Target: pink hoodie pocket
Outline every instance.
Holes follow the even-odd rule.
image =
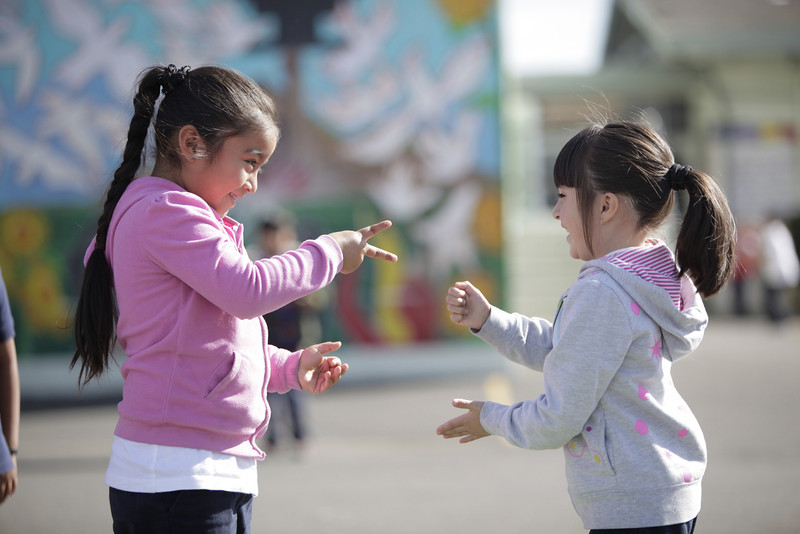
[[[211,401],[215,401],[221,398],[227,387],[234,382],[241,369],[242,363],[242,358],[238,353],[234,352],[230,358],[221,362],[212,374],[212,376],[207,386],[208,393],[206,394],[205,399]]]

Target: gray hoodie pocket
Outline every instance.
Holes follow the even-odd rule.
[[[585,473],[602,474],[613,476],[615,472],[607,447],[606,430],[606,422],[605,417],[601,410],[597,410],[590,418],[583,428],[581,433],[577,435],[565,445],[565,451],[569,458],[567,462],[568,468],[580,470]]]

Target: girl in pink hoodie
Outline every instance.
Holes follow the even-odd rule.
[[[273,153],[279,137],[275,107],[267,93],[252,80],[221,67],[177,68],[153,66],[140,79],[123,159],[111,182],[95,236],[86,253],[84,278],[75,318],[76,352],[71,366],[79,364],[82,385],[105,372],[116,340],[128,358],[120,367],[125,382],[107,475],[114,532],[249,532],[253,496],[257,494],[256,462],[265,456],[255,443],[264,434],[271,416],[266,393],[299,389],[316,394],[329,390],[347,370],[347,365],[328,353],[339,348],[339,342],[325,342],[294,352],[270,345],[263,315],[329,284],[338,272],[348,273],[358,268],[365,256],[395,261],[397,256],[368,244],[368,239],[392,225],[388,220],[356,231],[337,232],[304,242],[296,251],[252,262],[244,250],[242,225],[226,215],[239,199],[256,190],[258,175]],[[136,178],[153,115],[157,160],[150,176]]]

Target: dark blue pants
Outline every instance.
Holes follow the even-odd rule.
[[[589,534],[693,534],[697,517],[685,523],[666,526],[644,528],[624,529],[596,529],[590,530]]]
[[[222,491],[198,490],[186,490],[158,493],[133,493],[110,488],[109,496],[113,525],[113,533],[121,534],[249,534],[252,511],[253,495]]]

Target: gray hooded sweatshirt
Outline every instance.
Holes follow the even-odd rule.
[[[522,448],[539,449],[564,448],[567,478],[571,500],[586,529],[641,528],[683,523],[696,517],[700,510],[702,477],[706,466],[706,447],[700,426],[673,384],[670,372],[672,363],[692,352],[701,341],[707,321],[706,311],[689,278],[679,277],[671,251],[661,241],[649,240],[644,247],[624,249],[584,264],[576,281],[562,296],[554,323],[492,308],[488,321],[476,334],[512,361],[544,373],[544,393],[537,398],[508,406],[487,401],[480,414],[484,429]]]

